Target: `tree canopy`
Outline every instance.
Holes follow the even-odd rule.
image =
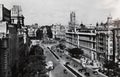
[[[75,58],[79,57],[79,56],[84,54],[83,50],[79,48],[72,48],[74,49],[69,49],[69,51],[68,51],[72,57],[77,57]]]
[[[30,55],[38,55],[36,54],[40,55],[43,55],[44,51],[39,45],[33,45],[30,50],[29,56]]]
[[[50,26],[47,26],[47,34],[49,38],[52,38],[53,36],[53,34]]]
[[[114,69],[116,65],[117,67],[117,64],[112,61],[105,61],[105,64],[103,66],[106,68],[110,69]]]
[[[59,44],[58,47],[63,50],[64,49],[67,47],[63,44]]]
[[[37,75],[40,77],[47,77],[47,73],[46,75],[47,69],[45,68],[46,64],[45,58],[47,57],[44,56],[44,52],[43,54],[44,50],[38,45],[33,45],[30,50],[30,52],[28,56],[26,61],[26,65],[24,69],[24,76],[22,77],[35,77]]]
[[[38,28],[36,32],[36,38],[41,40],[43,37],[43,30]]]

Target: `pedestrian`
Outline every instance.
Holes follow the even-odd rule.
[[[67,70],[65,69],[62,71],[66,74],[67,74]]]

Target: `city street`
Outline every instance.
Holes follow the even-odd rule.
[[[42,46],[44,49],[46,58],[46,62],[51,61],[53,61],[54,67],[53,71],[52,69],[51,71],[51,75],[49,76],[54,77],[75,77],[75,75],[74,75],[61,64],[50,52],[44,45],[44,47]],[[64,74],[64,71],[62,70],[66,69],[67,70],[67,74]]]
[[[70,65],[73,69],[74,67],[74,71],[75,70],[79,71],[77,70],[82,69],[82,64],[81,64],[69,56],[63,53],[56,51],[55,52],[56,54],[60,56],[60,58],[66,62],[69,62],[69,67]],[[90,77],[106,77],[98,73],[98,75],[94,75],[93,72],[93,70],[89,68],[87,68],[86,71],[90,73]],[[85,72],[79,72],[84,75]]]
[[[120,8],[120,0],[0,0],[0,77],[120,77]]]

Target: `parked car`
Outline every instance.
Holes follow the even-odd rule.
[[[98,75],[98,71],[94,70],[93,73],[93,74]]]
[[[66,57],[66,59],[69,59],[69,57]]]
[[[65,69],[63,70],[64,74],[67,74],[67,70]]]
[[[64,64],[69,65],[70,65],[70,62],[67,62]]]
[[[98,75],[98,71],[99,69],[98,68],[94,68],[92,72],[94,73],[92,74]]]
[[[90,73],[89,72],[85,72],[84,75],[86,76],[90,76]]]
[[[47,64],[46,68],[52,70],[54,69],[54,66],[52,61],[48,61]]]

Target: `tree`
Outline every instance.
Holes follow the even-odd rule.
[[[112,61],[105,61],[104,67],[109,69],[113,69],[114,67],[114,62]]]
[[[87,27],[82,23],[81,22],[80,26],[83,30],[84,29]]]
[[[117,67],[118,67],[117,63],[114,63],[114,61],[108,61],[107,59],[103,65],[106,69],[107,67],[107,75],[110,76],[112,75],[113,72],[114,75],[116,75],[114,74],[118,72],[118,69],[117,72],[115,72]],[[113,71],[111,74],[110,69],[113,70]],[[119,73],[119,75],[120,75],[120,74]]]
[[[29,56],[30,55],[38,55],[36,54],[40,55],[43,55],[44,51],[39,45],[33,45],[30,50]]]
[[[26,63],[26,67],[24,69],[24,76],[22,77],[35,77],[35,75],[37,75],[41,77],[47,77],[46,73],[47,71],[46,67],[45,69],[46,63],[44,53],[43,54],[44,50],[38,45],[33,45],[30,50],[29,56],[27,58]]]
[[[67,47],[63,44],[59,44],[58,47],[63,50],[64,49]]]
[[[53,34],[50,26],[47,26],[47,32],[48,38],[52,38],[53,36]]]
[[[36,34],[36,38],[41,40],[43,37],[43,30],[39,28],[38,30],[37,28]]]
[[[82,49],[78,48],[75,48],[71,49],[67,52],[69,52],[71,56],[76,58],[81,57],[79,56],[84,54],[84,53]]]

